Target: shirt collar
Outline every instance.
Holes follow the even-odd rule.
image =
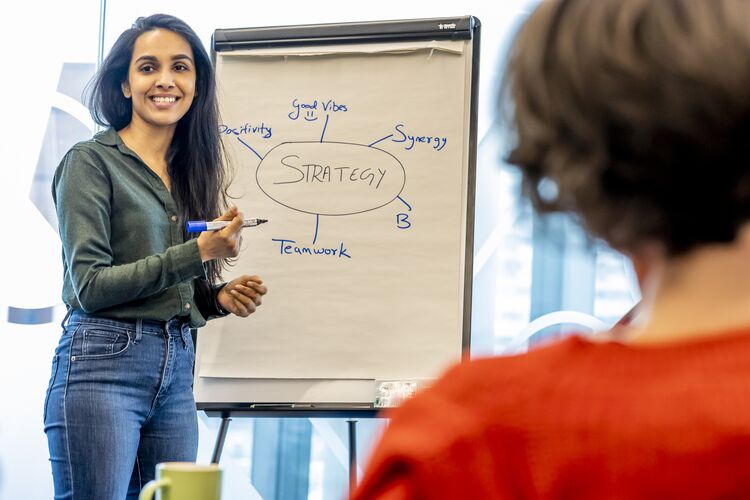
[[[94,137],[95,141],[107,146],[113,147],[117,147],[120,152],[140,160],[137,154],[127,147],[120,137],[116,130],[111,127],[98,133]]]
[[[104,145],[111,146],[117,146],[122,142],[114,128],[111,127],[98,133],[94,136],[94,140],[99,143]]]

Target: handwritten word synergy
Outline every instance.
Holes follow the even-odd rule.
[[[406,150],[410,150],[414,148],[416,144],[428,144],[437,151],[441,151],[446,145],[447,141],[447,137],[443,137],[426,135],[418,135],[405,132],[405,127],[402,123],[395,126],[395,133],[391,139],[392,142],[409,144],[403,148]]]

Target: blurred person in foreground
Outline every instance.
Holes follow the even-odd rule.
[[[508,159],[521,170],[526,193],[538,210],[570,212],[578,216],[591,234],[632,258],[644,296],[638,322],[616,336],[603,335],[595,341],[576,336],[523,355],[471,361],[448,371],[433,386],[389,415],[393,417],[354,496],[358,500],[377,498],[577,498],[750,498],[750,151],[750,2],[745,0],[544,0],[523,25],[512,47],[502,96],[509,98],[515,140]]]

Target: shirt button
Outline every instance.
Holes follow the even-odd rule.
[[[186,303],[184,307],[185,307],[186,310],[190,310],[191,308],[191,307],[190,303]]]
[[[177,222],[177,217],[176,215],[172,215],[170,218],[171,221],[173,222]]]

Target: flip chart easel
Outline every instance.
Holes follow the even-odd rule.
[[[426,385],[450,364],[460,361],[469,347],[470,327],[480,22],[470,17],[215,30],[211,51],[217,71],[222,120],[220,130],[235,173],[229,192],[246,216],[268,218],[270,223],[243,232],[243,249],[232,273],[259,274],[270,288],[262,307],[248,319],[230,317],[210,322],[198,335],[195,388],[198,409],[223,419],[212,460],[218,462],[231,417],[337,417],[350,419],[350,453],[356,446],[355,419],[375,416],[380,409],[375,403],[377,389],[407,381]]]

